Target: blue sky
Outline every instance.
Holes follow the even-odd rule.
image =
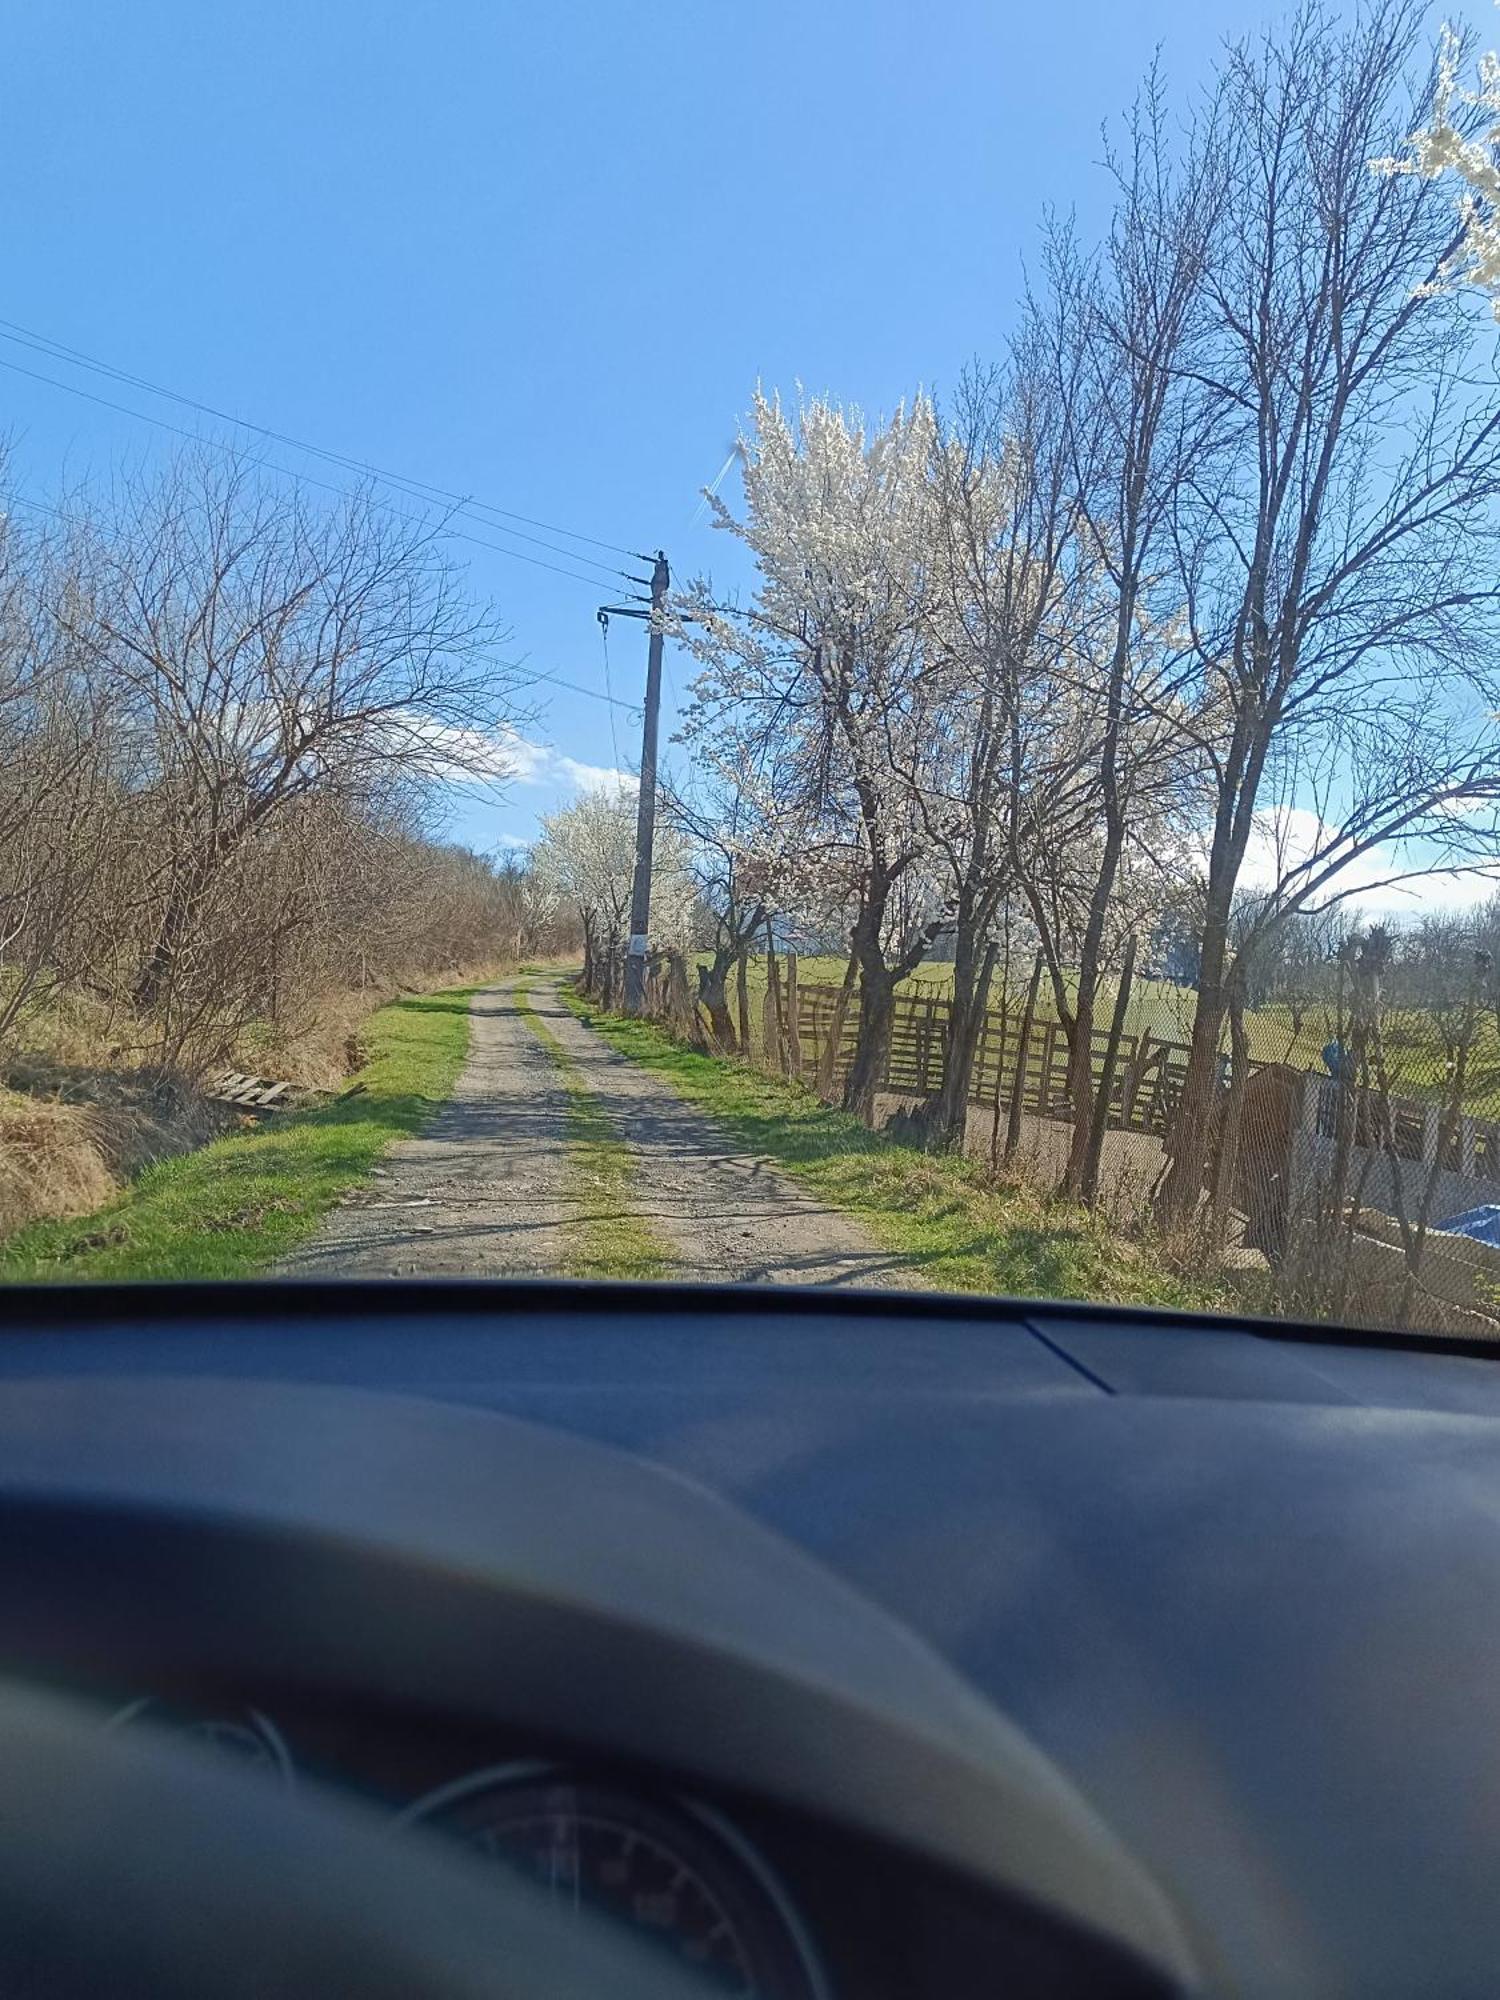
[[[426,7],[375,0],[266,0],[236,8],[193,0],[11,2],[4,8],[8,103],[0,147],[6,210],[0,316],[237,415],[454,491],[634,550],[665,546],[679,574],[733,565],[695,500],[722,462],[753,384],[825,391],[880,411],[920,384],[943,390],[971,357],[997,352],[1044,203],[1096,220],[1103,204],[1099,125],[1122,107],[1156,43],[1175,88],[1187,93],[1208,74],[1220,41],[1283,12],[1248,0],[1160,0],[1025,7],[968,0],[704,0],[631,7],[599,0],[439,0]],[[34,496],[171,448],[163,431],[14,372],[17,364],[189,426],[193,416],[1,341],[0,427],[14,439],[14,484]],[[533,666],[604,692],[597,605],[623,586],[602,576],[561,577],[527,562],[621,561],[578,542],[566,556],[511,538],[496,523],[472,530],[511,551],[464,546],[475,591],[494,602]],[[502,798],[459,802],[454,830],[481,849],[520,841],[591,772],[633,762],[634,715],[548,687],[521,776]],[[645,647],[639,627],[618,622],[610,635],[615,694],[639,689]],[[276,461],[326,477],[327,467],[282,449]],[[688,677],[682,660],[669,669],[668,712]],[[1466,10],[1493,39],[1493,14]]]

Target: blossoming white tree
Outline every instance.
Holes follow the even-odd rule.
[[[820,399],[806,400],[794,415],[757,391],[742,451],[743,520],[714,498],[716,521],[752,551],[759,571],[755,602],[745,616],[725,614],[707,581],[685,593],[683,637],[703,664],[687,738],[724,763],[760,772],[852,889],[851,954],[860,974],[860,1025],[845,1102],[869,1119],[888,1044],[894,987],[924,956],[944,920],[942,911],[905,909],[897,888],[925,855],[908,779],[922,745],[922,606],[932,542],[934,412],[925,396],[872,430],[857,412]]]
[[[1500,317],[1500,130],[1500,55],[1488,50],[1478,57],[1476,87],[1468,88],[1459,81],[1469,52],[1469,40],[1447,23],[1441,31],[1429,122],[1409,136],[1404,151],[1371,160],[1372,170],[1381,175],[1417,175],[1428,180],[1449,176],[1462,187],[1457,197],[1457,239],[1421,289],[1429,293],[1457,284],[1469,284],[1489,294],[1496,317]]]
[[[532,873],[543,902],[576,908],[584,935],[586,986],[595,984],[598,956],[620,947],[627,935],[635,856],[636,804],[633,789],[612,781],[582,793],[574,802],[543,818],[542,835],[532,852]],[[681,835],[669,826],[660,827],[653,850],[651,938],[662,946],[684,951],[691,945],[696,892],[689,854]]]

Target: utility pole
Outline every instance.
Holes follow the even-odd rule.
[[[636,845],[630,914],[630,934],[625,971],[625,1006],[628,1014],[639,1015],[644,1011],[654,840],[660,693],[664,641],[661,620],[670,584],[669,563],[663,550],[656,551],[650,585],[650,611],[623,605],[600,606],[598,617],[607,630],[609,617],[617,615],[649,620],[649,642],[638,799]]]
[[[666,554],[657,550],[652,574],[648,658],[638,799],[636,850],[630,914],[630,936],[625,972],[625,1005],[627,1014],[638,1015],[644,1011],[656,802],[657,755],[663,648],[661,619],[671,578]]]
[[[670,583],[670,570],[664,551],[658,550],[654,558],[649,613],[620,606],[601,608],[600,619],[605,622],[610,612],[649,619],[648,657],[638,798],[636,846],[630,913],[630,933],[625,970],[625,1005],[627,1014],[638,1015],[644,1011],[654,841],[658,737],[663,645],[661,619]]]

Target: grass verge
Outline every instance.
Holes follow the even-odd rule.
[[[680,1046],[654,1024],[600,1013],[569,985],[560,988],[565,1005],[619,1051],[660,1077],[688,1101],[709,1113],[748,1147],[863,1224],[875,1241],[908,1261],[925,1285],[941,1290],[1230,1310],[1246,1308],[1227,1284],[1190,1278],[1168,1268],[1149,1246],[1119,1235],[1078,1207],[1053,1201],[1028,1190],[993,1186],[975,1161],[936,1156],[888,1142],[798,1084]]]
[[[341,1193],[362,1178],[392,1140],[417,1132],[450,1092],[468,1050],[470,988],[404,998],[376,1011],[364,1026],[370,1057],[351,1092],[324,1106],[287,1115],[260,1129],[224,1138],[144,1170],[117,1201],[85,1217],[28,1226],[0,1247],[0,1280],[226,1278],[260,1272],[305,1239]]]
[[[562,1275],[585,1278],[650,1279],[666,1275],[672,1260],[632,1202],[633,1164],[628,1146],[620,1140],[573,1058],[531,1005],[528,984],[521,978],[514,989],[518,1011],[551,1059],[568,1097],[566,1136],[570,1195],[578,1202],[578,1219],[561,1266]]]

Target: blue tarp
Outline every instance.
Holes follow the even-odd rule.
[[[1485,1204],[1456,1215],[1438,1223],[1435,1227],[1441,1232],[1459,1234],[1483,1243],[1500,1246],[1500,1204]]]

